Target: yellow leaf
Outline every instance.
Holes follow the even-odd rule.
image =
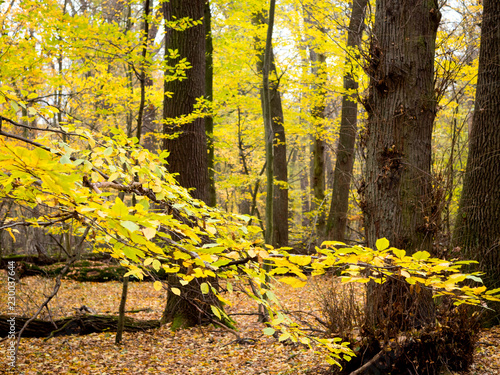
[[[215,235],[217,232],[216,228],[212,226],[208,226],[208,224],[205,229],[206,232],[212,235]]]
[[[212,311],[217,317],[217,318],[222,319],[221,316],[220,312],[218,308],[212,305],[210,306]]]
[[[287,340],[290,336],[291,335],[287,332],[285,332],[280,335],[278,340],[281,342]]]
[[[413,253],[413,258],[417,260],[425,260],[429,258],[430,257],[430,253],[426,251],[419,251],[414,254]]]
[[[156,259],[154,259],[152,263],[152,265],[156,272],[158,272],[159,271],[161,267],[161,262]]]
[[[12,228],[6,228],[6,229],[12,238],[14,243],[16,242],[16,239],[13,233],[12,234],[13,230]],[[17,230],[14,231],[18,232]]]
[[[153,285],[153,286],[156,291],[160,291],[162,288],[162,283],[159,281],[155,281]]]
[[[172,293],[177,295],[180,296],[181,294],[181,293],[180,289],[173,287],[172,286],[171,291]]]
[[[203,294],[208,294],[209,292],[209,288],[208,284],[204,282],[200,286],[200,288]]]
[[[111,182],[115,180],[119,177],[120,177],[120,173],[118,172],[114,172],[116,173],[113,173],[109,176],[108,181]]]
[[[388,248],[389,246],[389,241],[385,238],[381,238],[376,241],[376,248],[380,251],[382,251]]]
[[[401,250],[393,248],[392,250],[394,254],[397,257],[401,259],[406,255],[406,251],[405,250]]]
[[[290,259],[290,262],[303,266],[304,266],[310,263],[311,261],[311,257],[309,256],[290,256],[289,261]]]
[[[279,281],[284,283],[290,285],[295,288],[300,288],[306,285],[307,281],[300,280],[296,278],[292,277],[282,277],[284,278],[280,278]]]
[[[401,270],[401,276],[406,277],[404,278],[409,278],[412,276],[405,270]]]
[[[150,240],[155,237],[156,233],[156,229],[155,228],[145,227],[147,228],[143,228],[142,231],[147,240]]]

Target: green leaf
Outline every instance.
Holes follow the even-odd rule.
[[[139,228],[139,226],[135,223],[131,221],[120,221],[120,225],[125,228],[129,230],[130,232],[134,232],[138,230]]]
[[[264,329],[263,328],[263,333],[266,335],[272,336],[275,332],[275,329],[271,328],[272,327],[268,327]]]
[[[60,163],[63,164],[72,164],[72,162],[68,156],[67,155],[63,155],[60,159]]]
[[[480,277],[472,275],[467,275],[466,278],[469,279],[470,279],[474,281],[479,283],[483,283],[482,279]]]
[[[15,112],[19,111],[19,108],[18,103],[17,103],[14,101],[10,101],[10,104],[12,108],[13,108]]]

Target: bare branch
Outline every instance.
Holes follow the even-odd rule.
[[[0,115],[0,119],[9,123],[17,127],[21,127],[26,129],[38,131],[42,131],[56,133],[71,136],[76,136],[81,137],[85,139],[89,138],[81,134],[73,133],[69,133],[63,130],[47,128],[43,128],[33,127],[26,125],[18,123],[8,118],[1,116]]]

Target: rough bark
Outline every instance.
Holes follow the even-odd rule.
[[[476,98],[471,130],[469,136],[469,152],[462,194],[454,232],[454,243],[461,248],[465,258],[477,260],[481,271],[485,272],[484,281],[489,288],[500,288],[500,127],[500,2],[496,0],[484,0],[483,5],[483,17],[481,26],[481,40]],[[500,312],[497,304],[496,308],[497,318]]]
[[[169,21],[186,17],[194,21],[204,19],[203,23],[190,27],[186,30],[180,31],[168,29],[166,33],[165,50],[178,50],[179,59],[185,58],[193,66],[186,71],[186,79],[172,81],[166,80],[164,88],[165,92],[163,114],[164,119],[175,118],[192,113],[197,99],[206,96],[206,53],[205,0],[184,1],[180,0],[172,0],[163,4],[164,18]],[[168,159],[168,170],[172,173],[179,173],[178,182],[186,188],[195,188],[191,193],[193,197],[209,203],[207,156],[207,140],[204,118],[199,118],[187,124],[172,126],[166,123],[164,127],[164,134],[170,135],[175,133],[180,134],[176,139],[164,139],[164,148],[170,152]],[[187,327],[218,320],[211,311],[210,304],[222,308],[222,305],[213,293],[201,294],[199,287],[194,280],[186,286],[181,285],[179,278],[173,274],[168,280],[168,286],[177,288],[182,291],[180,296],[172,293],[170,287],[167,297],[167,302],[162,318],[162,323],[172,322],[172,329]],[[213,286],[217,288],[217,280],[209,279]],[[172,98],[168,97],[167,92],[173,92]]]
[[[432,215],[431,194],[431,143],[433,123],[436,111],[436,102],[434,88],[434,59],[436,31],[441,17],[436,0],[401,1],[397,0],[377,0],[375,23],[370,49],[370,64],[367,71],[370,77],[369,95],[365,103],[368,114],[368,123],[366,137],[366,172],[361,204],[363,209],[368,247],[374,247],[377,239],[386,237],[394,247],[404,249],[410,254],[418,250],[431,251],[432,240],[436,229],[430,219]],[[433,303],[425,293],[413,295],[403,292],[398,283],[389,283],[382,287],[370,286],[368,292],[367,318],[370,325],[379,326],[392,319],[402,319],[397,328],[402,330],[421,326],[433,320]],[[407,310],[399,311],[400,306],[406,306]]]
[[[186,71],[186,78],[182,80],[165,80],[164,87],[165,94],[164,98],[163,119],[175,119],[192,113],[197,99],[205,96],[205,28],[203,24],[199,24],[182,31],[167,28],[165,39],[166,62],[167,66],[176,63],[168,59],[169,54],[168,50],[178,50],[179,59],[186,58],[192,67]],[[187,188],[195,188],[191,192],[192,197],[208,202],[207,142],[205,130],[205,122],[203,118],[198,118],[187,124],[175,124],[165,123],[163,131],[164,135],[179,135],[175,139],[164,138],[163,148],[171,153],[167,159],[169,172],[178,174],[177,179],[180,184]],[[186,1],[178,0],[163,3],[164,18],[168,21],[188,17],[192,20],[202,20],[204,15],[205,0]],[[167,93],[173,93],[172,97]]]
[[[171,323],[171,329],[174,330],[212,323],[218,322],[227,326],[232,326],[232,322],[223,319],[222,321],[215,316],[211,310],[210,305],[215,306],[222,310],[223,306],[217,297],[211,292],[204,295],[200,289],[200,283],[205,282],[209,282],[213,287],[218,288],[218,282],[216,278],[196,279],[192,280],[189,284],[184,286],[180,283],[180,279],[175,275],[171,275],[168,279],[168,284],[170,288],[175,287],[181,290],[181,295],[177,296],[169,291],[166,305],[161,320],[161,324]]]
[[[326,228],[326,239],[345,242],[350,186],[355,156],[355,142],[357,131],[357,97],[358,83],[353,64],[353,59],[358,59],[366,7],[369,0],[353,0],[347,39],[347,56],[345,66],[343,84],[344,93],[342,99],[341,120],[332,187],[332,198]]]
[[[205,1],[204,14],[204,20],[206,40],[206,70],[205,74],[206,84],[206,99],[211,102],[213,101],[213,43],[211,31],[211,13],[209,1]],[[207,138],[208,156],[207,166],[208,168],[208,205],[215,207],[216,203],[215,174],[215,160],[214,162],[215,155],[213,134],[214,128],[213,119],[212,115],[205,117],[205,129]]]

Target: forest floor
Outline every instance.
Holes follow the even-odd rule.
[[[273,338],[262,334],[263,325],[257,322],[256,305],[243,294],[237,292],[228,297],[233,305],[225,310],[231,314],[250,314],[246,315],[234,315],[240,336],[255,340],[255,344],[243,345],[234,343],[235,337],[227,331],[211,326],[200,327],[172,332],[167,325],[160,329],[139,333],[124,333],[124,340],[121,346],[114,345],[115,334],[111,332],[81,336],[65,336],[53,338],[47,341],[37,338],[23,338],[19,350],[17,370],[8,372],[5,354],[9,340],[0,341],[0,373],[33,374],[47,375],[52,374],[173,374],[177,375],[192,374],[243,374],[247,375],[280,374],[324,374],[329,367],[311,351],[291,345],[278,344]],[[64,279],[59,293],[49,304],[52,319],[73,315],[76,309],[84,305],[102,314],[117,314],[121,292],[121,282],[83,283]],[[324,277],[308,283],[302,290],[280,285],[278,291],[290,311],[301,311],[321,316],[320,294],[337,283],[331,278]],[[127,315],[137,319],[160,319],[167,293],[163,291],[155,291],[149,282],[129,283],[127,310],[145,310]],[[500,327],[481,332],[475,355],[476,361],[468,375],[500,375]],[[52,289],[54,281],[37,277],[23,278],[16,291],[18,314],[31,312]],[[0,313],[6,313],[6,295],[2,289],[0,296]],[[5,275],[2,270],[0,277],[3,290]],[[43,310],[41,317],[48,318],[48,310]]]

